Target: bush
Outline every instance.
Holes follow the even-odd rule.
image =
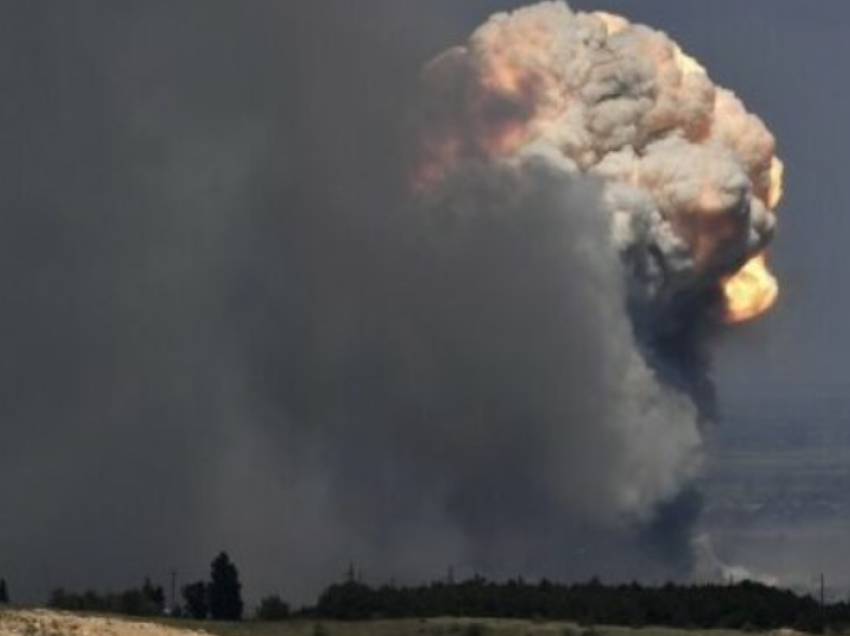
[[[190,617],[196,620],[203,620],[207,618],[209,614],[209,601],[207,585],[204,582],[200,581],[195,583],[184,586],[182,591],[185,602],[185,610]]]
[[[112,613],[133,616],[157,616],[162,615],[164,610],[160,588],[155,588],[148,581],[142,588],[132,588],[120,593],[108,593],[102,594],[92,590],[87,590],[82,593],[69,592],[60,587],[51,592],[48,602],[49,607],[66,611]]]
[[[131,616],[153,616],[162,614],[162,608],[142,590],[131,589],[121,593],[117,598],[117,610],[119,614]]]
[[[256,613],[257,618],[264,621],[279,621],[287,619],[290,615],[290,606],[277,595],[272,595],[262,599]]]

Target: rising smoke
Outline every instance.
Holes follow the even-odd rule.
[[[534,328],[535,335],[545,334],[546,356],[524,347],[532,363],[521,365],[522,355],[504,356],[502,363],[531,375],[535,387],[545,387],[566,400],[546,402],[543,410],[522,416],[525,434],[533,438],[542,422],[552,421],[564,436],[551,460],[561,468],[544,488],[558,493],[549,503],[551,525],[569,545],[571,535],[555,519],[579,519],[584,523],[649,525],[648,541],[667,548],[671,565],[690,567],[688,537],[704,547],[691,528],[698,514],[698,495],[688,486],[699,466],[700,427],[712,414],[712,392],[707,376],[703,326],[712,320],[747,321],[769,309],[778,295],[778,284],[766,268],[764,252],[773,235],[783,176],[771,133],[730,91],[713,85],[705,69],[662,33],[609,14],[574,13],[564,2],[546,2],[508,14],[498,14],[473,33],[466,45],[447,50],[423,69],[424,96],[419,119],[421,152],[411,182],[430,213],[464,237],[478,217],[506,220],[518,244],[534,246],[498,280],[501,303],[474,302],[503,315],[516,305],[534,314],[526,323],[534,326],[541,315],[556,318],[554,330]],[[575,321],[557,315],[559,301],[588,313],[605,340],[574,358],[575,342],[594,342]],[[534,254],[556,254],[591,252],[599,262],[613,261],[607,277],[600,277],[597,261],[549,263],[536,272]],[[597,379],[568,372],[590,358],[611,362]],[[598,216],[604,237],[573,225],[584,213]],[[551,215],[569,217],[561,228],[544,226],[535,218],[549,207]],[[568,296],[588,283],[600,305]],[[608,408],[586,403],[569,391],[575,386]],[[597,199],[576,203],[574,196],[590,186]],[[504,239],[497,244],[508,251],[493,260],[504,264],[514,247]],[[512,408],[501,406],[485,420],[493,423]],[[539,303],[528,302],[523,290],[541,290]],[[509,393],[523,405],[533,390]],[[560,281],[547,290],[538,283],[550,276]],[[585,510],[577,488],[596,504]],[[605,466],[604,475],[594,475],[590,466]],[[496,349],[503,339],[495,338],[485,346]],[[491,361],[488,374],[500,368]],[[529,187],[536,198],[524,198]]]
[[[754,290],[735,273],[760,255],[770,239],[778,193],[773,139],[760,123],[663,35],[610,16],[572,13],[563,3],[548,3],[491,19],[464,47],[452,49],[420,70],[422,60],[457,34],[434,13],[410,12],[399,2],[322,0],[307,7],[277,3],[208,7],[186,13],[174,4],[154,4],[127,15],[102,7],[80,14],[35,3],[7,20],[27,33],[39,73],[21,73],[19,91],[37,106],[23,115],[23,189],[7,194],[3,256],[10,272],[35,243],[45,253],[2,319],[9,342],[2,373],[4,427],[0,432],[0,561],[35,592],[52,585],[125,585],[176,566],[186,576],[202,573],[209,554],[225,546],[259,592],[286,583],[291,597],[303,597],[355,561],[370,579],[437,577],[453,564],[460,573],[608,578],[687,576],[699,496],[692,487],[701,462],[701,428],[711,409],[702,327],[720,316],[735,318],[728,284]],[[58,103],[29,78],[59,72],[52,58],[88,61],[69,70],[83,97]],[[55,29],[80,28],[93,20],[98,36],[54,40]]]
[[[772,236],[779,189],[773,137],[728,91],[714,86],[703,69],[662,34],[607,15],[573,14],[564,3],[546,3],[489,20],[464,47],[452,48],[424,67],[416,120],[418,151],[411,172],[412,199],[402,205],[364,266],[362,253],[324,282],[333,292],[310,322],[310,335],[295,345],[305,400],[288,427],[300,430],[302,443],[323,458],[320,474],[336,524],[366,570],[380,576],[418,576],[450,563],[495,575],[525,573],[561,576],[684,576],[692,572],[690,547],[700,499],[691,486],[700,466],[700,430],[710,406],[701,329],[707,321],[753,317],[774,300],[756,284],[754,299],[738,314],[727,291],[740,268],[760,256]],[[276,359],[267,392],[279,395],[292,360]]]

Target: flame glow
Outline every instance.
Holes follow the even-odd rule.
[[[723,282],[723,292],[725,304],[725,321],[731,324],[749,321],[769,311],[778,301],[780,289],[778,281],[768,267],[766,256],[763,252],[750,260],[734,275]],[[770,183],[768,197],[768,204],[772,212],[778,207],[783,196],[784,164],[779,158],[774,157],[770,169]]]
[[[467,161],[522,161],[523,154],[545,151],[564,160],[558,170],[593,174],[612,184],[618,205],[609,211],[622,217],[614,225],[620,228],[649,228],[645,239],[639,230],[625,230],[612,239],[625,253],[633,247],[628,241],[646,241],[662,252],[666,265],[642,280],[647,297],[665,298],[659,291],[666,286],[678,293],[720,289],[723,319],[730,324],[751,320],[769,310],[779,298],[779,284],[768,268],[766,250],[773,235],[775,212],[783,196],[783,164],[775,155],[775,139],[757,116],[751,114],[732,92],[714,84],[705,68],[664,34],[636,26],[623,17],[607,13],[576,14],[563,2],[547,2],[511,13],[496,15],[472,35],[466,46],[453,47],[429,64],[425,73],[430,99],[421,142],[422,153],[410,179],[415,191],[429,190]],[[657,216],[647,215],[646,201],[655,207]]]
[[[765,254],[760,254],[747,262],[743,268],[733,276],[725,281],[723,288],[725,299],[725,319],[730,323],[738,323],[751,320],[767,312],[777,301],[779,294],[779,286],[777,280],[768,269]]]
[[[593,14],[603,22],[609,35],[615,35],[625,30],[630,26],[630,22],[625,18],[621,16],[601,11],[598,11]]]
[[[680,71],[685,75],[699,73],[706,74],[705,68],[694,58],[686,54],[678,47],[674,47],[675,61]]]

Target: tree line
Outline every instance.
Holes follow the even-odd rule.
[[[161,586],[154,586],[149,579],[146,579],[140,588],[133,588],[117,593],[100,593],[93,590],[77,593],[58,588],[52,591],[48,600],[48,607],[67,611],[120,614],[130,616],[151,616],[162,615],[166,609],[164,592]]]
[[[139,617],[168,615],[177,618],[190,618],[196,620],[241,621],[244,616],[244,604],[242,596],[242,586],[238,569],[226,552],[220,552],[211,563],[209,580],[201,580],[190,583],[181,587],[182,604],[173,598],[168,604],[162,585],[154,585],[147,577],[140,588],[133,588],[117,593],[99,593],[93,590],[77,593],[58,588],[51,593],[48,602],[48,607],[67,611],[107,613]],[[256,609],[256,618],[268,621],[282,620],[290,615],[290,606],[277,595],[264,597]]]
[[[770,630],[787,627],[810,632],[850,627],[850,601],[823,603],[809,595],[749,581],[726,584],[668,584],[661,586],[646,586],[638,583],[607,585],[597,580],[568,584],[542,580],[531,583],[521,578],[505,581],[492,581],[479,576],[456,582],[451,574],[447,580],[415,585],[368,585],[355,575],[353,565],[344,580],[327,586],[313,605],[291,612],[289,604],[276,595],[263,598],[254,615],[261,620],[280,620],[290,617],[354,621],[381,618],[422,618],[446,616],[477,618],[508,618],[568,621],[583,625],[664,626],[684,628],[712,628]],[[233,621],[242,620],[245,612],[239,570],[224,551],[211,562],[209,578],[182,586],[182,603],[167,603],[163,588],[146,579],[140,587],[118,593],[70,592],[60,588],[51,593],[48,606],[59,609],[145,616],[169,614],[176,617]],[[6,581],[0,577],[0,605],[9,603]]]
[[[438,582],[414,586],[385,585],[373,587],[353,579],[329,586],[321,595],[313,612],[316,617],[345,620],[450,616],[480,618],[505,618],[561,620],[587,625],[605,624],[637,627],[656,625],[685,628],[772,629],[788,627],[811,632],[820,631],[827,624],[833,627],[850,625],[850,605],[842,601],[823,606],[811,596],[748,581],[734,584],[681,585],[669,583],[660,587],[650,587],[635,583],[620,585],[605,585],[596,580],[577,584],[562,584],[544,580],[532,583],[519,579],[496,583],[477,576],[461,582]]]

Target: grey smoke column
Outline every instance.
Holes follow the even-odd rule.
[[[444,19],[453,3],[349,2],[144,3],[130,9],[92,1],[65,6],[37,1],[3,7],[14,99],[1,116],[10,141],[4,148],[0,254],[7,283],[2,294],[0,379],[0,566],[23,596],[38,599],[51,587],[121,587],[178,568],[185,577],[202,575],[216,550],[229,549],[254,594],[277,589],[304,600],[354,559],[370,579],[438,577],[453,563],[461,573],[638,576],[680,574],[694,505],[688,487],[699,466],[699,413],[689,394],[703,367],[666,355],[680,346],[658,346],[657,315],[677,327],[663,336],[674,340],[687,312],[669,311],[657,254],[682,256],[675,287],[688,281],[688,244],[661,233],[663,208],[609,176],[639,165],[649,175],[668,175],[664,153],[627,154],[600,154],[592,170],[547,143],[526,144],[505,156],[465,149],[441,178],[411,195],[408,185],[421,148],[407,146],[413,112],[427,101],[416,84],[423,60],[462,36]],[[756,207],[749,171],[720,164],[719,213]],[[730,241],[716,271],[729,272],[764,239],[756,223],[751,241]],[[662,142],[701,162],[727,157],[727,150],[690,150],[684,140]],[[496,100],[489,117],[531,115],[528,105]],[[679,181],[672,178],[668,200],[677,202]],[[658,285],[641,287],[644,269]],[[716,279],[699,275],[703,291]],[[602,42],[602,25],[589,31]]]
[[[455,273],[445,279],[464,279],[468,290],[498,291],[499,297],[475,298],[468,308],[483,323],[453,344],[484,363],[480,374],[488,388],[481,401],[497,396],[504,402],[480,419],[498,456],[502,439],[506,448],[524,448],[539,479],[519,484],[526,501],[542,501],[548,525],[568,545],[582,535],[569,530],[570,521],[599,533],[626,527],[670,556],[668,575],[685,566],[700,498],[689,485],[699,468],[699,420],[711,414],[712,391],[707,379],[703,326],[724,316],[733,321],[759,314],[775,300],[776,283],[764,267],[763,252],[774,234],[774,210],[781,196],[781,166],[771,133],[730,91],[713,85],[706,71],[665,35],[610,14],[574,13],[564,2],[546,2],[511,13],[495,15],[473,33],[466,45],[448,49],[424,68],[419,122],[422,151],[411,184],[448,243],[481,232],[473,244],[459,248],[480,281]],[[474,546],[522,521],[508,514],[497,524],[477,523]],[[526,538],[546,533],[521,533],[516,555],[534,553]],[[485,327],[491,315],[512,317],[491,334]],[[545,439],[538,449],[509,438],[520,429],[519,439]],[[490,267],[475,267],[479,248],[491,255]],[[491,356],[512,340],[521,343],[510,355]],[[512,559],[503,545],[483,560]],[[585,187],[595,189],[596,200],[576,199]],[[594,233],[583,219],[586,214],[605,228]],[[463,310],[446,319],[450,325],[464,324]],[[523,413],[512,424],[500,425],[506,413]],[[464,417],[438,414],[436,420],[467,421]],[[563,219],[547,227],[539,215]],[[503,230],[496,238],[488,228],[499,223]],[[629,560],[613,571],[626,576]],[[480,384],[458,376],[456,385]],[[513,380],[498,386],[502,371]],[[537,260],[557,253],[565,260]],[[470,483],[462,471],[456,483]],[[561,315],[562,302],[573,311]]]

